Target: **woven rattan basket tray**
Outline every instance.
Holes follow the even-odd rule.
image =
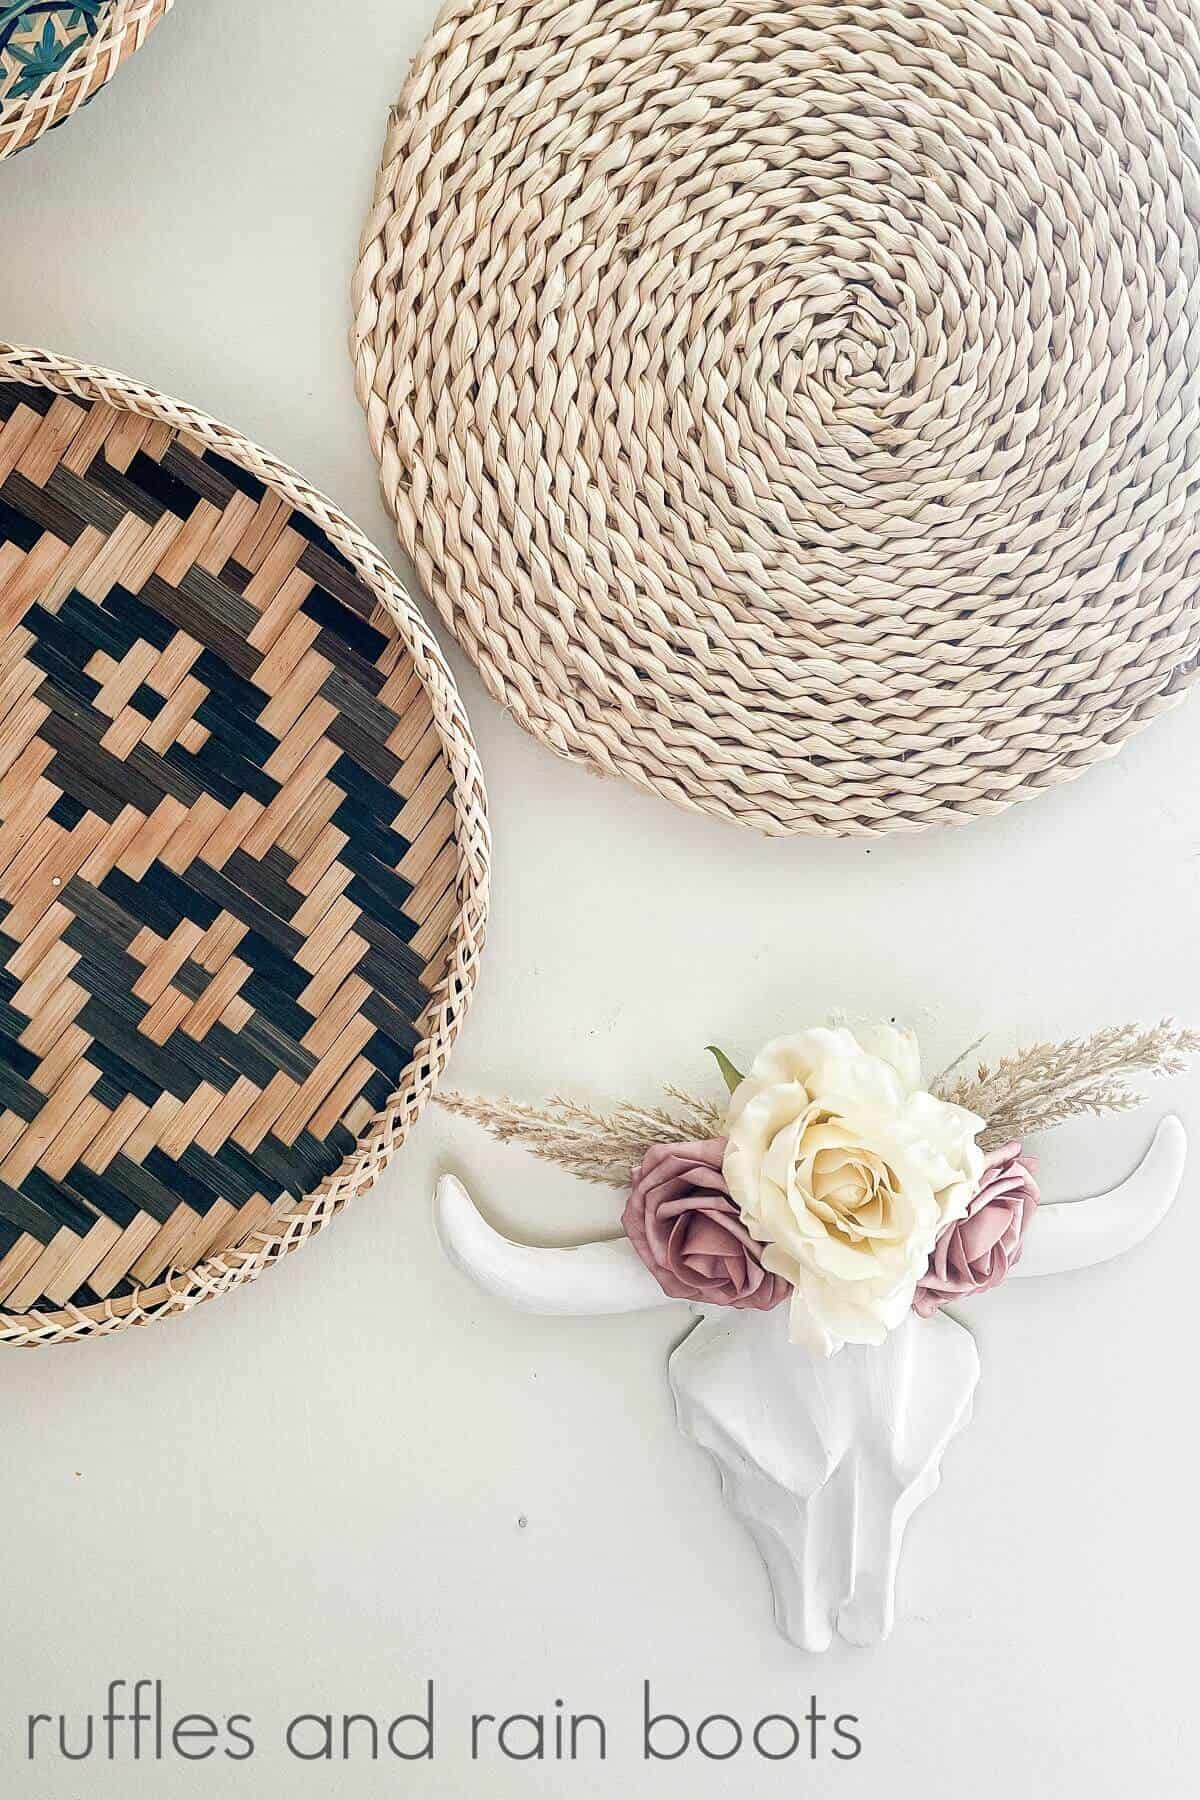
[[[466,718],[443,660],[386,563],[348,521],[300,478],[224,426],[124,379],[42,353],[0,346],[0,1342],[25,1345],[77,1338],[181,1311],[266,1270],[373,1182],[421,1109],[441,1071],[471,994],[487,913],[488,842],[482,781]]]
[[[448,0],[392,112],[354,291],[356,377],[387,501],[419,576],[498,700],[548,747],[685,804],[771,832],[870,833],[951,823],[999,809],[1083,771],[1180,698],[1200,658],[1200,13],[1195,0],[857,0],[857,4],[503,0]]]
[[[146,39],[171,6],[174,0],[84,0],[80,3],[46,3],[6,4],[0,0],[0,160],[26,147],[52,127],[63,122],[105,85]]]

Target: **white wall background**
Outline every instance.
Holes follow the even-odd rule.
[[[1183,1796],[1197,1749],[1192,1623],[1197,1603],[1194,1390],[1200,1175],[1158,1236],[1122,1266],[988,1296],[972,1314],[985,1366],[974,1425],[948,1455],[943,1488],[912,1526],[894,1638],[881,1650],[804,1658],[776,1638],[755,1554],[720,1505],[711,1468],[673,1433],[663,1373],[673,1316],[576,1324],[509,1317],[441,1264],[427,1214],[436,1172],[456,1167],[500,1217],[562,1237],[614,1221],[620,1198],[576,1185],[432,1110],[379,1190],[267,1281],[179,1322],[83,1349],[0,1357],[0,1776],[24,1800],[437,1796],[892,1794],[898,1799]],[[1199,1022],[1200,703],[1180,710],[1075,786],[958,832],[858,845],[758,841],[560,765],[508,722],[453,653],[488,775],[496,840],[495,916],[481,989],[452,1068],[457,1086],[535,1097],[560,1086],[600,1099],[708,1077],[702,1047],[716,1035],[736,1050],[837,1007],[910,1019],[938,1067],[986,1026],[992,1047],[1172,1011]],[[434,11],[433,0],[181,0],[149,48],[84,115],[0,171],[0,335],[110,364],[208,408],[297,464],[391,548],[345,351],[350,273],[389,105]],[[255,1714],[261,1749],[251,1764],[26,1768],[19,1727],[26,1711],[96,1708],[109,1678],[163,1677],[169,1709]],[[692,1717],[822,1709],[859,1715],[865,1751],[855,1763],[640,1764],[640,1683],[649,1676],[662,1703]],[[273,1748],[277,1726],[301,1709],[408,1711],[429,1676],[439,1684],[437,1764],[304,1768]],[[557,1698],[610,1719],[606,1765],[469,1764],[463,1748],[469,1712],[550,1709]],[[1046,1187],[1062,1196],[1126,1173],[1167,1103],[1185,1114],[1200,1152],[1200,1073],[1153,1095],[1150,1113],[1058,1135],[1044,1163]]]

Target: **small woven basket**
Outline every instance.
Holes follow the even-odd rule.
[[[551,749],[678,801],[771,833],[912,830],[996,812],[1107,757],[1194,681],[1200,649],[1200,13],[1194,0],[739,0],[580,0],[449,0],[392,113],[354,289],[353,357],[370,439],[405,551],[494,696]]]
[[[467,720],[442,656],[388,565],[349,521],[303,479],[224,425],[122,377],[35,350],[0,346],[0,1343],[28,1346],[88,1337],[174,1314],[258,1276],[327,1223],[386,1167],[438,1080],[473,991],[486,920],[490,853],[483,783]]]
[[[50,129],[66,120],[106,84],[146,39],[172,5],[174,0],[84,0],[84,4],[49,4],[36,0],[28,4],[5,5],[0,1],[0,160],[25,148]]]

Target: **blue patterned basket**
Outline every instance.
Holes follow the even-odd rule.
[[[25,0],[24,5],[0,2],[0,160],[26,147],[47,130],[65,120],[111,79],[123,62],[141,46],[174,0]]]

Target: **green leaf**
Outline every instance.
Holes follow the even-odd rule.
[[[710,1044],[706,1048],[714,1057],[731,1095],[746,1077],[738,1070],[729,1057],[718,1047]]]

